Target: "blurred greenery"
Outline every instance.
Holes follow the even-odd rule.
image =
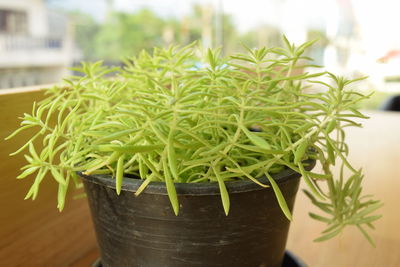
[[[88,60],[93,60],[97,58],[94,49],[95,45],[94,41],[101,27],[91,16],[78,11],[73,11],[68,14],[73,22],[74,28],[74,36],[76,43],[81,50],[83,59]]]
[[[70,12],[69,15],[74,25],[75,41],[81,52],[80,59],[91,61],[101,59],[111,63],[119,63],[123,57],[136,54],[144,49],[148,51],[157,46],[166,46],[177,43],[184,45],[197,40],[202,40],[205,46],[222,47],[222,55],[242,50],[242,43],[250,47],[281,45],[281,32],[276,28],[268,25],[264,25],[245,33],[241,34],[237,31],[231,15],[223,13],[217,16],[210,6],[197,4],[193,6],[190,14],[181,18],[165,18],[148,9],[141,9],[133,13],[118,11],[110,11],[103,22],[95,21],[90,15],[76,11]]]
[[[259,47],[265,46],[270,47],[279,47],[283,45],[282,38],[281,39],[282,33],[277,27],[276,27],[269,25],[261,25],[247,32],[241,36],[242,42],[246,45],[250,47],[258,46]]]
[[[95,38],[96,56],[106,60],[110,60],[115,61],[122,57],[128,56],[139,53],[143,48],[147,48],[162,45],[162,31],[165,24],[164,20],[156,16],[151,10],[144,9],[134,14],[116,12],[109,15],[104,24]]]
[[[321,65],[323,65],[324,50],[327,45],[329,44],[329,40],[325,32],[319,29],[309,29],[307,33],[307,40],[319,40],[315,43],[314,43],[312,47],[307,51],[306,56],[310,57],[314,59],[314,64]]]

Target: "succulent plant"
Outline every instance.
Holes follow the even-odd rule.
[[[264,187],[272,186],[280,206],[289,220],[291,215],[281,191],[271,175],[288,168],[300,173],[308,186],[307,195],[324,215],[310,213],[311,217],[328,224],[327,228],[317,240],[321,241],[335,236],[347,225],[355,225],[372,242],[364,228],[381,216],[370,214],[381,206],[380,202],[363,196],[361,192],[362,172],[349,163],[344,127],[361,125],[353,119],[366,117],[355,108],[355,104],[367,97],[356,91],[345,89],[358,80],[347,80],[327,72],[303,73],[303,69],[313,67],[311,59],[303,56],[303,52],[312,42],[296,46],[289,43],[285,37],[286,48],[245,49],[248,53],[222,57],[219,50],[201,49],[195,44],[184,47],[155,48],[152,54],[143,51],[140,55],[126,59],[123,68],[104,67],[101,62],[85,63],[76,70],[83,75],[66,78],[64,84],[47,90],[47,98],[33,106],[32,112],[23,116],[21,126],[10,137],[28,128],[37,128],[36,134],[14,154],[27,150],[25,157],[27,162],[19,179],[36,174],[26,198],[36,199],[41,182],[48,172],[58,183],[58,209],[63,210],[66,195],[71,179],[77,187],[81,184],[76,173],[95,174],[109,174],[115,181],[117,195],[121,190],[122,180],[129,176],[143,179],[138,195],[153,181],[164,181],[175,213],[179,213],[179,205],[174,183],[218,183],[225,212],[228,216],[230,204],[225,182],[248,179]],[[315,159],[322,167],[322,174],[306,170],[307,159]],[[342,170],[335,178],[331,169],[336,163]],[[271,184],[266,185],[257,180],[265,175]],[[345,168],[352,174],[345,178]]]

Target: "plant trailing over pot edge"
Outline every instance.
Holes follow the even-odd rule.
[[[352,120],[356,118],[367,118],[353,106],[367,97],[355,91],[344,89],[357,80],[347,80],[327,72],[294,74],[295,70],[313,66],[302,53],[312,42],[305,43],[297,47],[284,39],[287,48],[246,49],[247,53],[222,58],[218,49],[205,51],[192,44],[185,47],[155,48],[152,55],[143,51],[139,56],[126,59],[124,68],[110,68],[102,66],[101,62],[83,63],[81,68],[75,69],[84,75],[65,79],[66,85],[49,89],[47,98],[33,106],[31,114],[24,114],[21,125],[9,138],[26,129],[36,127],[37,133],[13,155],[28,149],[27,162],[19,179],[37,173],[26,198],[36,199],[42,179],[49,172],[58,183],[58,209],[63,210],[67,190],[71,179],[79,188],[80,182],[76,173],[82,171],[85,175],[108,174],[115,180],[116,193],[120,194],[122,181],[127,174],[144,180],[134,195],[138,195],[152,182],[165,182],[169,198],[175,214],[179,215],[179,203],[174,183],[217,183],[225,213],[229,214],[230,200],[225,182],[239,180],[250,180],[262,187],[269,187],[257,179],[266,176],[285,215],[291,221],[291,213],[279,188],[272,176],[288,167],[302,175],[310,190],[304,192],[325,215],[310,213],[311,218],[327,223],[327,228],[316,241],[323,241],[336,235],[347,225],[354,225],[373,243],[365,229],[381,216],[371,214],[381,206],[380,202],[361,195],[362,172],[351,165],[347,158],[348,148],[345,142],[345,126],[362,126]],[[322,165],[323,173],[317,173],[306,169],[307,159],[314,159]],[[331,169],[334,164],[341,164],[341,171],[337,178],[333,177]],[[310,84],[320,87],[315,92],[306,90]],[[44,148],[37,150],[36,140],[41,140]],[[352,174],[345,178],[345,169]],[[105,77],[112,72],[114,77]]]

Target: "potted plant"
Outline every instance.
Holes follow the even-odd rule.
[[[153,53],[142,52],[139,56],[127,59],[123,68],[106,68],[99,62],[91,64],[83,63],[80,76],[66,79],[66,86],[49,89],[47,98],[33,107],[32,113],[23,115],[21,126],[9,138],[23,130],[36,127],[37,133],[14,154],[26,150],[27,163],[18,179],[37,174],[26,198],[36,199],[41,182],[48,172],[58,183],[58,209],[63,210],[65,196],[72,182],[79,187],[81,175],[87,193],[100,248],[103,266],[281,266],[292,209],[301,175],[309,188],[305,193],[324,215],[310,213],[311,217],[327,224],[327,228],[316,241],[323,241],[336,235],[347,225],[355,225],[372,242],[366,231],[379,216],[371,214],[382,204],[361,194],[362,173],[348,162],[344,128],[348,126],[361,126],[352,119],[367,118],[355,108],[355,104],[367,97],[357,92],[344,89],[357,80],[347,80],[327,72],[314,74],[302,73],[293,75],[293,70],[312,66],[302,54],[312,41],[296,47],[285,39],[286,48],[246,49],[247,53],[222,58],[217,50],[202,51],[194,44],[182,48],[154,49]],[[336,164],[342,169],[337,177],[333,177],[331,169]],[[321,164],[323,173],[312,172],[315,162]],[[310,90],[309,85],[316,85],[318,90]],[[43,147],[38,149],[37,140],[41,140]]]

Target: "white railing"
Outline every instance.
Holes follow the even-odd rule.
[[[72,40],[66,36],[49,36],[39,37],[23,35],[8,35],[0,34],[0,71],[4,71],[5,69],[16,68],[29,68],[33,66],[38,67],[43,67],[56,66],[65,67],[70,65],[72,61]]]
[[[0,35],[0,51],[10,51],[31,50],[29,51],[36,50],[60,50],[63,48],[64,42],[63,38],[55,37],[35,37],[29,36],[7,35]]]

